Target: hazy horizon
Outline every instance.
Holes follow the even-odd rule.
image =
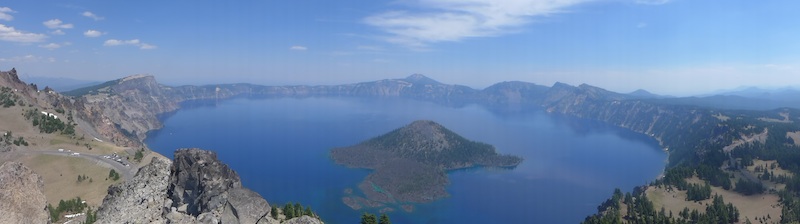
[[[681,96],[695,95],[752,86],[764,88],[797,87],[800,82],[798,71],[800,30],[789,29],[798,18],[793,11],[800,2],[641,0],[561,0],[552,1],[520,0],[497,1],[483,0],[453,1],[449,0],[353,1],[317,1],[283,2],[231,2],[201,3],[189,1],[89,2],[18,1],[0,4],[0,69],[7,70],[16,67],[22,77],[63,77],[81,80],[105,81],[136,74],[151,74],[165,84],[251,83],[265,85],[330,85],[400,78],[413,74],[422,74],[444,83],[464,85],[479,89],[504,81],[523,81],[549,86],[556,82],[578,85],[584,83],[622,93],[643,89],[657,94]]]

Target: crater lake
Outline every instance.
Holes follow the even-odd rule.
[[[178,111],[162,116],[164,128],[149,133],[145,142],[152,149],[170,158],[177,148],[196,147],[216,151],[222,161],[238,172],[245,186],[259,193],[272,205],[282,205],[288,202],[298,202],[313,209],[327,223],[358,223],[363,212],[379,213],[377,210],[353,210],[341,201],[349,187],[357,192],[357,185],[369,174],[369,170],[347,168],[336,164],[330,159],[329,152],[332,148],[352,145],[401,127],[415,120],[432,120],[468,139],[494,145],[499,153],[522,156],[525,160],[514,169],[480,168],[447,172],[451,183],[446,187],[451,196],[428,204],[416,204],[413,212],[398,210],[388,213],[394,223],[577,223],[595,212],[598,205],[612,194],[614,188],[630,191],[633,187],[653,181],[663,170],[667,156],[653,139],[647,136],[597,122],[552,115],[539,110],[523,112],[497,112],[478,105],[449,107],[427,102],[390,98],[312,98],[248,99],[241,98],[215,102],[188,102]]]

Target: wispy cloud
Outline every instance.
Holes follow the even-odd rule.
[[[143,43],[139,46],[140,48],[141,49],[146,50],[157,49],[157,46],[144,43]]]
[[[140,40],[136,39],[129,40],[125,40],[109,39],[104,42],[104,46],[110,46],[129,45],[136,45],[140,44]]]
[[[60,19],[53,19],[49,20],[42,23],[47,27],[51,29],[70,29],[74,27],[74,25],[72,24],[67,24],[63,23]]]
[[[411,4],[415,11],[400,10],[383,12],[364,18],[363,22],[379,29],[388,34],[382,38],[386,41],[411,47],[424,47],[428,44],[440,42],[457,41],[472,37],[485,37],[498,36],[519,31],[522,26],[528,24],[535,18],[565,12],[566,8],[591,0],[507,0],[503,1],[493,0],[415,0]]]
[[[289,49],[291,50],[302,51],[308,50],[308,48],[304,46],[296,45],[295,46],[291,46]]]
[[[105,18],[100,16],[99,16],[89,11],[86,11],[81,14],[82,16],[90,18],[96,21],[102,20]]]
[[[48,43],[50,44],[40,45],[39,46],[39,47],[44,48],[49,50],[53,50],[61,47],[61,45],[54,43]]]
[[[98,37],[105,34],[105,33],[100,31],[94,30],[88,30],[84,32],[84,36],[89,37]]]
[[[51,31],[50,33],[54,35],[63,35],[66,33],[59,29],[57,30]]]
[[[110,39],[105,41],[103,45],[106,46],[116,46],[127,45],[136,46],[140,48],[141,49],[146,50],[157,49],[157,46],[141,42],[139,39],[124,40]]]
[[[13,27],[5,26],[4,24],[0,24],[0,40],[13,42],[28,43],[37,42],[41,42],[48,37],[43,34],[31,33],[23,31],[17,30]]]
[[[10,8],[6,7],[0,7],[0,20],[11,21],[14,17],[9,13],[16,13],[16,11],[14,11]]]

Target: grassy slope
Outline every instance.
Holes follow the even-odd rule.
[[[34,155],[18,156],[2,155],[0,159],[0,163],[7,161],[16,161],[21,162],[43,177],[45,188],[45,194],[49,203],[57,204],[59,200],[66,200],[79,196],[93,206],[99,206],[107,193],[107,188],[114,182],[106,179],[111,168],[85,159],[64,156],[42,155]],[[4,133],[10,130],[15,138],[21,136],[29,143],[28,147],[23,147],[19,150],[53,150],[62,149],[85,153],[100,154],[122,153],[125,149],[109,143],[93,141],[82,130],[76,129],[76,137],[67,136],[57,133],[47,134],[39,132],[38,128],[32,126],[31,121],[24,119],[23,110],[29,110],[35,107],[25,106],[15,106],[7,108],[0,107],[0,124],[0,132]],[[90,183],[86,181],[77,184],[77,175],[86,175],[94,180]],[[66,118],[64,114],[56,114],[61,118]],[[50,112],[56,112],[50,109],[44,110]],[[79,140],[81,136],[85,136],[83,140]],[[91,150],[84,144],[89,144]]]

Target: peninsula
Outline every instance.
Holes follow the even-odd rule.
[[[375,170],[359,184],[359,188],[366,198],[350,195],[343,198],[343,202],[355,210],[364,206],[371,207],[382,207],[386,204],[401,204],[405,210],[410,211],[413,207],[403,203],[424,203],[448,196],[445,187],[449,182],[445,172],[451,170],[475,167],[516,167],[523,159],[516,156],[498,154],[493,146],[488,144],[469,140],[432,121],[420,120],[403,127],[353,146],[333,149],[331,153],[332,159],[337,163],[353,168],[363,168]]]

